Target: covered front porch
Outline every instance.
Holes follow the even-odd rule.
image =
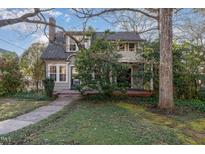
[[[55,80],[54,94],[57,95],[77,95],[81,94],[76,90],[76,87],[80,84],[80,80],[77,78],[78,73],[76,69],[74,61],[75,61],[74,56],[70,56],[66,61],[46,61],[46,73],[47,77],[52,78]],[[124,59],[125,60],[120,62],[125,63],[128,65],[127,70],[120,75],[122,80],[123,81],[120,81],[120,77],[116,77],[116,79],[111,81],[119,82],[129,82],[128,83],[128,85],[126,95],[131,96],[137,97],[138,96],[148,96],[152,95],[152,92],[153,82],[151,81],[147,84],[150,85],[145,87],[143,75],[144,67],[144,63],[142,62],[136,62],[136,60],[132,62],[128,62]],[[97,93],[94,91],[86,91],[86,95],[91,95]],[[118,92],[114,92],[114,95],[120,95],[120,93]],[[141,76],[138,74],[142,73],[142,75]]]

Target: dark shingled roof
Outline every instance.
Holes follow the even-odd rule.
[[[52,44],[50,42],[42,54],[41,58],[43,59],[58,60],[65,59],[66,57],[64,48],[58,45]]]
[[[138,33],[134,32],[114,32],[110,34],[106,35],[105,34],[104,32],[96,32],[96,37],[101,38],[103,38],[110,41],[114,41],[118,40],[125,41],[143,41]]]
[[[56,35],[55,43],[49,43],[48,45],[43,52],[41,56],[42,59],[47,60],[65,60],[67,57],[65,50],[65,45],[64,47],[65,41],[64,36],[62,32],[57,32]]]
[[[44,60],[66,60],[66,59],[71,53],[66,52],[65,47],[65,40],[64,36],[62,32],[57,32],[56,34],[56,38],[55,43],[49,43],[47,47],[45,49],[41,57]],[[123,41],[143,41],[143,39],[141,39],[139,34],[135,32],[114,32],[106,36],[104,32],[96,32],[95,35],[95,37],[99,38],[103,38],[110,41],[120,40]],[[82,32],[77,32],[80,33]]]

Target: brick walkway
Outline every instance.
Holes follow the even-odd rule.
[[[32,124],[34,124],[42,120],[59,111],[65,106],[70,104],[73,101],[78,99],[80,97],[76,96],[70,96],[68,97],[60,97],[56,100],[52,102],[48,105],[46,106],[40,107],[36,109],[31,112],[25,114],[12,119],[5,120],[0,122],[0,135],[2,134],[6,134],[23,128]]]

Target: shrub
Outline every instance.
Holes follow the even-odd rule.
[[[22,77],[20,73],[21,72],[15,71],[15,72],[11,70],[12,71],[8,70],[6,74],[4,74],[1,82],[2,86],[2,92],[4,92],[6,94],[13,94],[20,90],[21,88],[22,81]]]
[[[174,91],[174,95],[176,99],[194,99],[198,98],[198,94],[200,85],[199,84],[199,80],[201,80],[203,84],[205,82],[205,78],[201,71],[201,67],[203,67],[205,59],[202,46],[197,46],[199,45],[189,42],[185,42],[178,44],[177,42],[173,42],[172,51],[173,49],[173,79]],[[143,72],[144,78],[144,83],[149,85],[151,77],[152,79],[153,77],[154,88],[154,92],[158,97],[159,87],[159,63],[158,63],[160,59],[159,50],[159,40],[154,40],[156,41],[145,43],[143,47],[143,52],[142,56],[148,61],[154,61],[153,70],[153,72],[151,68],[150,70],[150,63],[145,64]]]
[[[205,102],[204,102],[200,100],[178,100],[174,103],[176,103],[176,106],[190,107],[190,108],[203,112],[205,112]]]
[[[205,101],[205,88],[201,88],[199,91],[198,95],[199,99]]]
[[[14,94],[20,90],[21,90],[22,82],[22,75],[20,71],[18,61],[19,63],[18,55],[15,53],[11,52],[1,53],[0,51],[0,62],[1,60],[0,67],[0,72],[1,76],[0,83],[0,95]]]
[[[46,94],[48,97],[52,97],[54,88],[54,80],[49,78],[48,78],[44,80],[43,81],[44,87]]]
[[[4,90],[2,83],[0,81],[0,96],[4,96],[6,93]]]

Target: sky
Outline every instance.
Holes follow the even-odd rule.
[[[36,31],[36,25],[32,24],[23,23],[19,24],[16,24],[11,26],[7,26],[0,28],[0,48],[7,49],[5,50],[13,51],[20,55],[33,43],[38,42],[47,42],[48,40],[46,36],[44,34],[42,28]],[[71,12],[67,9],[55,9],[45,14],[46,17],[53,17],[56,19],[56,23],[61,26],[68,30],[81,30],[82,28],[82,20],[79,19],[73,15],[71,15]],[[97,18],[89,21],[87,25],[90,26],[94,27],[97,31],[104,31],[108,29],[113,29],[114,27],[109,24],[104,20],[101,18]],[[0,9],[0,20],[3,19],[14,18],[23,14],[27,11],[31,11],[29,10],[16,9],[12,10],[4,9]]]
[[[15,52],[20,56],[27,48],[31,46],[32,43],[39,42],[45,42],[43,43],[49,42],[47,38],[44,34],[42,25],[37,31],[36,28],[36,24],[21,23],[20,24],[16,24],[11,26],[7,26],[0,28],[0,48],[11,51]],[[59,25],[63,27],[67,30],[82,30],[82,23],[83,21],[78,18],[68,9],[55,9],[48,12],[45,12],[44,15],[46,18],[53,17],[57,20],[56,21],[57,25]],[[182,9],[174,19],[173,17],[173,22],[176,26],[176,22],[179,25],[186,23],[182,20],[190,21],[189,20],[195,23],[204,23],[205,21],[204,17],[202,18],[199,17],[198,14],[193,14],[192,9]],[[98,17],[98,18],[91,18],[87,24],[87,28],[89,26],[93,27],[97,31],[104,31],[108,29],[115,31],[123,30],[121,28],[120,30],[120,25],[116,25],[114,26],[110,24],[102,18]],[[31,9],[0,9],[0,20],[2,19],[6,19],[18,17],[28,12],[31,12]],[[184,32],[182,33],[174,26],[173,25],[173,30],[175,34],[184,36]],[[155,38],[156,32],[157,31],[153,31],[152,34],[145,34],[146,35],[150,37],[150,36],[154,36]],[[144,37],[144,34],[141,34],[141,35],[144,39],[149,40],[149,38]],[[130,17],[134,18],[136,17],[129,14]],[[110,16],[109,21],[113,20]],[[150,21],[146,24],[150,25]]]

